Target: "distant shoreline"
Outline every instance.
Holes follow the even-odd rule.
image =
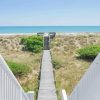
[[[79,35],[100,35],[100,32],[92,32],[94,33],[90,32],[80,32],[82,33],[77,32],[73,33],[75,32],[69,33],[65,32],[59,33],[57,31],[56,35],[67,35],[65,36],[70,35],[74,36]],[[20,35],[18,36],[25,35],[37,35],[37,33],[0,33],[0,36],[15,36]],[[46,33],[47,33],[47,32],[46,31]]]
[[[13,35],[36,35],[36,33],[0,33],[0,36],[10,35],[8,36]]]

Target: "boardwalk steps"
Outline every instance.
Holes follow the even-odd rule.
[[[50,51],[49,50],[45,50],[44,49],[43,54],[42,62],[41,71],[40,86],[39,85],[38,99],[36,100],[57,100],[57,98],[55,84],[53,73],[53,67],[51,61]]]

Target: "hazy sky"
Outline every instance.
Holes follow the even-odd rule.
[[[45,25],[53,25],[62,26],[60,25],[66,26],[73,25],[71,26],[78,25],[99,25],[100,27],[100,0],[0,0],[0,26],[9,26],[17,25],[19,26],[24,25],[28,26],[29,25],[40,25],[38,26]]]

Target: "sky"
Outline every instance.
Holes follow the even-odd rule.
[[[0,26],[100,26],[100,0],[0,0]]]

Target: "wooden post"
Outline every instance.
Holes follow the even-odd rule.
[[[29,91],[27,94],[27,95],[29,99],[30,100],[34,100],[34,91]]]
[[[62,97],[62,100],[68,100],[67,95],[65,90],[63,89],[61,93],[63,93],[60,95],[62,95],[61,99]]]

